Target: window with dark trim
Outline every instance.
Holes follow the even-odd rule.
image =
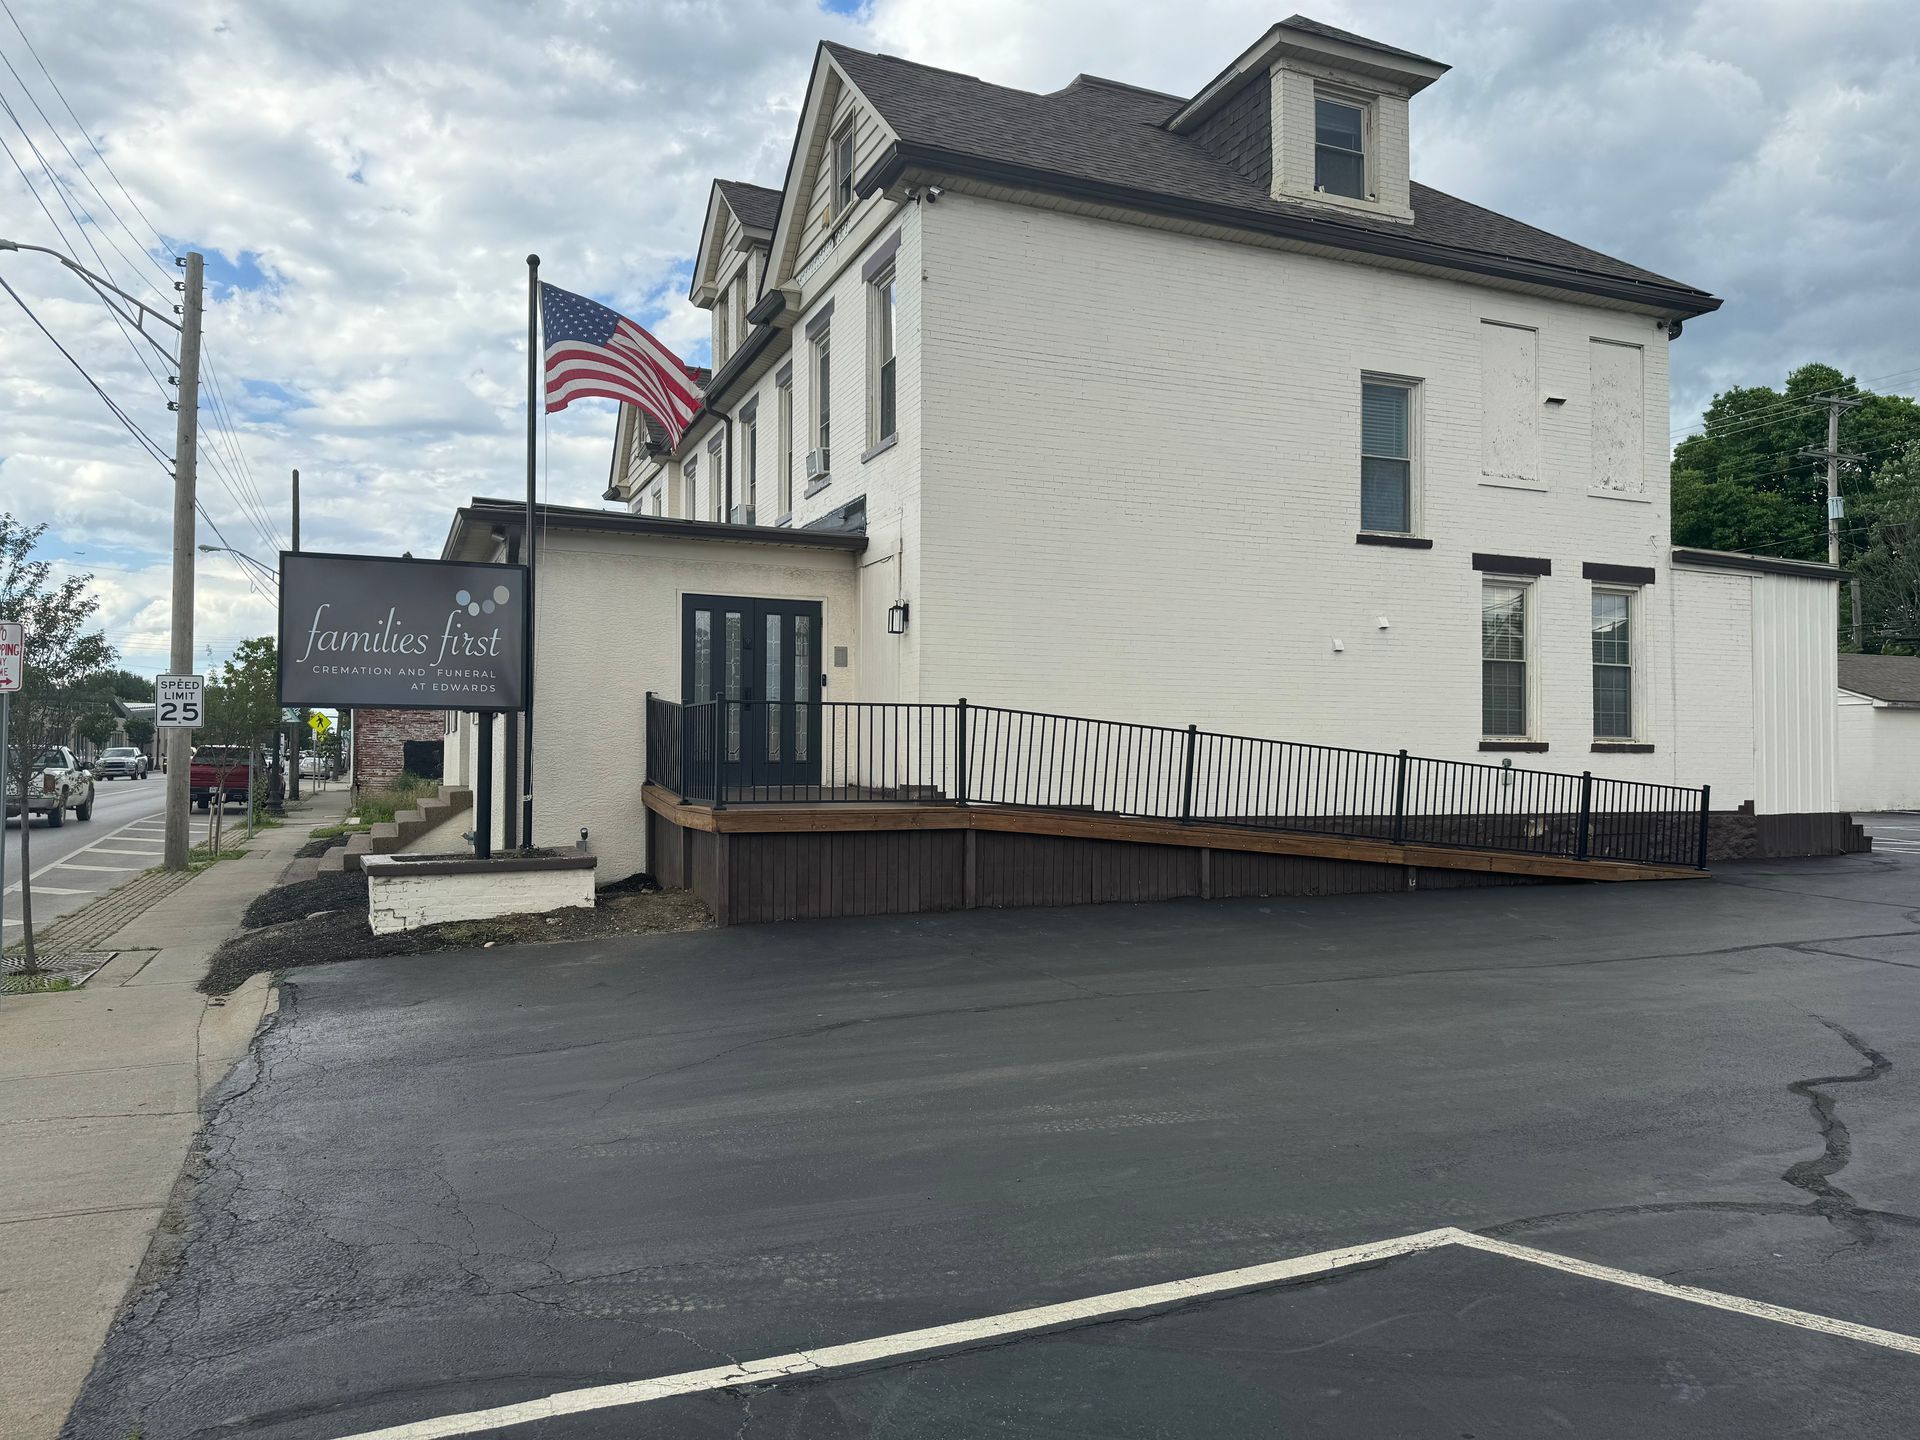
[[[895,272],[890,266],[873,280],[871,287],[870,362],[871,416],[869,445],[875,445],[894,436],[897,429],[895,327],[896,301]]]
[[[1632,635],[1632,593],[1626,590],[1595,587],[1592,593],[1591,610],[1593,694],[1593,737],[1604,740],[1630,740],[1634,737]]]
[[[1413,529],[1413,484],[1414,384],[1365,378],[1362,384],[1361,442],[1361,527],[1362,531],[1405,535]]]
[[[1529,586],[1521,580],[1488,578],[1482,584],[1482,735],[1490,739],[1525,739],[1528,733],[1527,601]]]
[[[790,517],[793,506],[793,471],[794,437],[793,388],[790,376],[777,387],[777,512],[776,519]]]
[[[832,139],[832,153],[833,214],[837,217],[851,207],[854,196],[855,135],[853,123],[850,119]]]

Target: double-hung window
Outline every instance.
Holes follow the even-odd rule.
[[[716,523],[723,522],[729,518],[726,508],[728,500],[722,476],[722,436],[716,435],[708,447],[707,458],[709,505],[709,518]]]
[[[732,350],[732,333],[730,325],[729,302],[724,294],[715,300],[713,310],[713,361],[715,369],[724,364]]]
[[[1632,595],[1621,590],[1594,589],[1591,608],[1593,696],[1593,736],[1600,740],[1631,740],[1634,736],[1632,639],[1631,635]]]
[[[682,481],[681,510],[682,518],[695,521],[701,517],[697,502],[698,494],[698,481],[697,477],[698,457],[693,455],[685,461],[682,468]]]
[[[1361,449],[1361,530],[1372,532],[1407,534],[1412,532],[1415,387],[1409,383],[1367,379],[1362,384]]]
[[[832,154],[833,214],[836,218],[852,206],[854,195],[854,127],[850,121],[832,140]]]
[[[793,469],[794,435],[793,389],[790,375],[777,389],[777,520],[790,518],[793,507]]]
[[[824,479],[830,468],[831,414],[831,330],[821,332],[813,341],[813,430],[814,448],[818,456],[817,476],[810,472],[810,478]]]
[[[870,314],[870,424],[869,445],[876,445],[896,435],[895,271],[889,267],[871,285]]]
[[[1517,580],[1486,579],[1482,588],[1482,736],[1495,739],[1524,739],[1529,733],[1529,704],[1527,648],[1527,584]]]
[[[748,524],[756,523],[757,461],[757,444],[758,426],[757,417],[744,419],[740,431],[741,438],[740,455],[740,491],[743,510],[742,521]]]
[[[1315,189],[1324,193],[1359,199],[1366,198],[1365,136],[1367,116],[1364,104],[1320,95],[1315,98]]]

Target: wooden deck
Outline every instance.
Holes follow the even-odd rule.
[[[650,784],[643,792],[652,830],[653,869],[662,881],[701,892],[722,924],[775,918],[971,908],[976,905],[1067,904],[1196,896],[1317,894],[1561,881],[1622,882],[1705,878],[1702,870],[1221,825],[1092,815],[1068,811],[902,803],[762,804],[712,809]]]

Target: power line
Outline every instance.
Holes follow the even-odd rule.
[[[1759,409],[1732,418],[1741,423],[1734,427],[1711,431],[1711,438],[1721,438],[1748,428],[1759,428],[1767,424],[1784,422],[1787,412],[1800,408],[1824,405],[1824,397],[1807,397],[1800,399],[1784,399],[1764,405]],[[1920,373],[1919,366],[1851,382],[1861,395],[1873,398],[1861,387]],[[1682,436],[1687,430],[1699,429],[1706,434],[1713,422],[1704,416],[1699,420],[1670,431],[1670,438]]]
[[[100,162],[135,212],[154,234],[169,255],[177,260],[179,255],[160,233],[122,182],[77,114],[43,61],[6,0],[0,0],[0,9],[4,11],[56,95]]]
[[[148,436],[92,377],[81,363],[66,349],[4,278],[0,278],[0,285],[39,330],[80,375],[171,479],[172,473],[172,460],[159,445]]]
[[[221,390],[210,353],[206,355],[210,387],[208,408],[214,423],[208,428],[209,453],[223,455],[225,473],[219,477],[243,516],[248,519],[270,551],[285,548],[239,439],[239,428]],[[88,249],[117,288],[119,280],[89,236],[89,221],[94,229],[101,229],[82,200],[76,213],[71,187],[64,185],[5,98],[0,95],[0,104],[35,156]],[[9,6],[0,3],[45,78],[105,170],[130,205],[169,254],[176,254],[124,185],[65,96]],[[165,271],[132,230],[82,164],[10,60],[0,53],[0,58],[76,170],[139,251],[143,259],[167,276]],[[9,148],[9,155],[71,257],[77,259],[57,220]],[[139,268],[104,230],[100,232],[123,262]],[[164,387],[136,346],[136,354],[164,399]],[[107,305],[125,335],[125,325],[112,305]],[[143,271],[142,280],[157,289]]]

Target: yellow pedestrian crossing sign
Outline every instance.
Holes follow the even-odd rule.
[[[317,739],[323,739],[332,727],[332,722],[326,714],[316,712],[310,716],[308,723]]]

